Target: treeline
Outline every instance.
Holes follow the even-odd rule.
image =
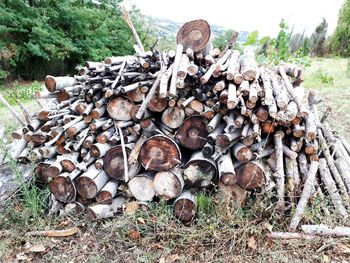
[[[259,60],[260,63],[277,64],[281,61],[293,62],[301,64],[308,65],[310,57],[339,56],[348,57],[350,56],[350,0],[345,0],[345,1],[339,13],[338,22],[335,32],[331,35],[327,36],[328,22],[323,18],[318,26],[316,27],[311,35],[307,35],[305,32],[299,33],[294,32],[293,26],[288,26],[284,20],[279,23],[280,30],[276,38],[266,37],[260,36],[257,31],[251,32],[248,37],[247,41],[236,46],[238,49],[243,48],[248,45],[256,46]],[[225,44],[232,34],[233,30],[228,30],[214,40],[214,45],[224,48]]]
[[[123,55],[132,53],[134,41],[119,8],[120,0],[12,0],[1,0],[0,5],[0,79],[10,78],[27,80],[42,79],[46,74],[61,75],[73,72],[75,66],[82,63],[87,59],[97,61],[109,56],[118,54]],[[139,20],[133,19],[142,41],[147,48],[155,41],[154,34],[150,35]],[[137,17],[137,10],[131,13],[132,19]]]
[[[348,57],[350,56],[350,0],[345,0],[345,1],[341,9],[339,14],[337,27],[333,36],[332,43],[332,47],[335,54],[343,56]]]
[[[258,61],[263,64],[278,64],[282,61],[308,65],[310,60],[310,56],[323,56],[331,54],[331,38],[327,38],[326,36],[328,24],[325,19],[322,19],[321,23],[317,26],[311,36],[306,35],[305,31],[301,33],[294,33],[294,28],[288,26],[286,22],[282,19],[279,25],[279,33],[275,38],[267,36],[260,36],[258,31],[254,31],[249,34],[246,41],[243,43],[236,43],[236,49],[241,50],[246,46],[255,46]],[[227,30],[214,40],[214,46],[224,48],[228,40],[232,34],[234,30]]]

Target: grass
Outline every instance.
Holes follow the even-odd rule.
[[[4,96],[7,101],[12,105],[17,112],[21,114],[21,109],[16,102],[15,98],[17,97],[32,114],[39,110],[39,105],[35,102],[34,97],[34,93],[43,89],[42,84],[38,82],[28,83],[21,83],[15,82],[11,85],[6,86],[4,85],[0,85],[0,94]],[[5,126],[5,131],[8,140],[11,140],[11,133],[20,127],[20,123],[13,117],[5,106],[0,102],[0,126]]]
[[[232,207],[232,202],[216,194],[214,198],[207,193],[200,193],[198,200],[198,214],[192,226],[185,227],[173,216],[172,205],[164,202],[152,203],[149,210],[145,212],[137,211],[130,215],[124,215],[95,222],[88,221],[84,215],[79,216],[73,215],[50,217],[39,212],[35,217],[31,211],[37,207],[24,202],[19,198],[14,198],[0,207],[0,262],[15,262],[18,255],[24,255],[33,262],[326,262],[331,260],[337,262],[348,259],[349,254],[339,244],[350,246],[350,239],[319,238],[314,240],[282,241],[269,239],[266,235],[272,227],[274,231],[286,231],[290,217],[280,214],[268,205],[270,201],[263,195],[250,196],[246,204],[239,209]],[[349,62],[344,59],[312,59],[312,66],[306,69],[306,80],[304,85],[307,90],[314,89],[323,100],[319,106],[319,110],[332,106],[332,114],[329,120],[336,131],[350,139],[350,88]],[[60,238],[28,237],[24,234],[31,230],[62,229],[77,225],[81,229],[80,233],[72,237]],[[339,223],[324,217],[320,200],[315,198],[306,212],[303,223],[317,223],[324,222],[331,225]],[[8,132],[18,127],[4,107],[0,108],[0,122],[5,124]],[[26,247],[34,244],[43,244],[49,248],[46,253],[28,253]],[[31,101],[24,103],[34,112],[38,107]],[[34,191],[33,197],[28,194],[27,199],[33,199],[36,205],[38,200]]]
[[[333,58],[320,58],[312,60],[312,66],[306,69],[306,76],[304,84],[305,88],[316,90],[319,97],[323,99],[323,101],[319,107],[319,109],[325,109],[328,107],[332,107],[332,114],[328,121],[334,129],[341,134],[350,139],[350,76],[349,63],[347,59]],[[329,81],[331,77],[333,80]]]

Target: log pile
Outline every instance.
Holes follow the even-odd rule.
[[[196,193],[217,186],[222,190],[238,193],[236,199],[243,203],[248,191],[267,193],[280,213],[293,211],[290,229],[295,231],[312,196],[330,198],[336,214],[345,219],[349,214],[350,172],[350,147],[346,140],[335,136],[326,121],[326,116],[319,117],[316,107],[318,101],[312,92],[306,101],[301,84],[304,78],[301,67],[285,63],[275,67],[258,66],[253,48],[246,48],[242,54],[232,48],[232,43],[222,52],[210,44],[210,26],[204,20],[197,20],[185,24],[178,33],[176,51],[160,52],[156,50],[144,51],[135,44],[135,55],[110,57],[101,62],[86,62],[75,77],[61,77],[47,76],[45,82],[47,91],[36,94],[45,106],[24,127],[13,133],[15,141],[8,155],[19,161],[36,161],[36,175],[39,180],[49,183],[50,190],[56,199],[66,205],[66,209],[73,209],[80,212],[87,209],[89,218],[96,219],[112,216],[120,210],[128,198],[135,198],[142,207],[149,201],[163,199],[173,203],[175,216],[185,223],[192,221],[196,212]],[[330,213],[330,209],[324,201],[324,214]]]

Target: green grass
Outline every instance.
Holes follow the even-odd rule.
[[[32,114],[39,110],[39,105],[35,102],[34,97],[35,92],[42,91],[43,87],[41,83],[37,82],[19,84],[18,82],[14,82],[11,86],[0,85],[0,94],[4,96],[5,98],[21,116],[23,116],[21,109],[16,102],[15,98],[19,99],[28,110]],[[5,132],[9,141],[11,141],[11,133],[20,127],[20,123],[14,118],[6,107],[0,102],[0,126],[5,126]]]
[[[303,86],[307,89],[316,90],[319,97],[323,99],[323,101],[318,107],[321,112],[328,107],[332,107],[332,115],[328,118],[329,122],[334,129],[349,139],[350,139],[350,85],[349,64],[347,59],[335,58],[319,58],[314,60],[313,58],[311,67],[305,68],[306,76]],[[323,80],[333,78],[333,81]]]

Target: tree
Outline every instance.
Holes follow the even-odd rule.
[[[0,1],[0,55],[2,70],[0,68],[0,77],[12,73],[14,78],[33,79],[41,79],[47,74],[64,75],[73,71],[75,66],[87,60],[102,61],[106,56],[130,54],[134,52],[132,47],[134,43],[131,33],[124,20],[118,7],[120,0],[101,0],[97,1],[91,0],[34,0],[30,1],[16,0]],[[144,42],[145,48],[149,47],[152,33],[145,30],[141,22],[135,21],[135,26]],[[137,18],[137,10],[134,10],[132,18]]]
[[[324,44],[325,44],[327,28],[328,28],[328,23],[327,23],[325,18],[323,18],[321,22],[316,28],[314,32],[312,34],[310,38],[311,50],[311,55],[314,56],[321,56],[324,54],[325,48]]]
[[[341,9],[339,14],[337,26],[333,36],[332,46],[333,52],[342,56],[350,56],[350,0],[345,0],[345,1]]]
[[[213,46],[220,49],[221,51],[224,50],[228,42],[234,34],[235,30],[233,30],[229,29],[224,31],[218,36],[213,39]],[[240,48],[236,41],[235,47],[233,48],[240,50]]]
[[[289,44],[290,34],[287,33],[288,27],[288,26],[285,22],[283,18],[279,24],[280,30],[276,39],[275,43],[275,47],[278,54],[277,55],[279,59],[279,60],[286,61],[287,61],[287,58],[290,52],[289,48]]]

